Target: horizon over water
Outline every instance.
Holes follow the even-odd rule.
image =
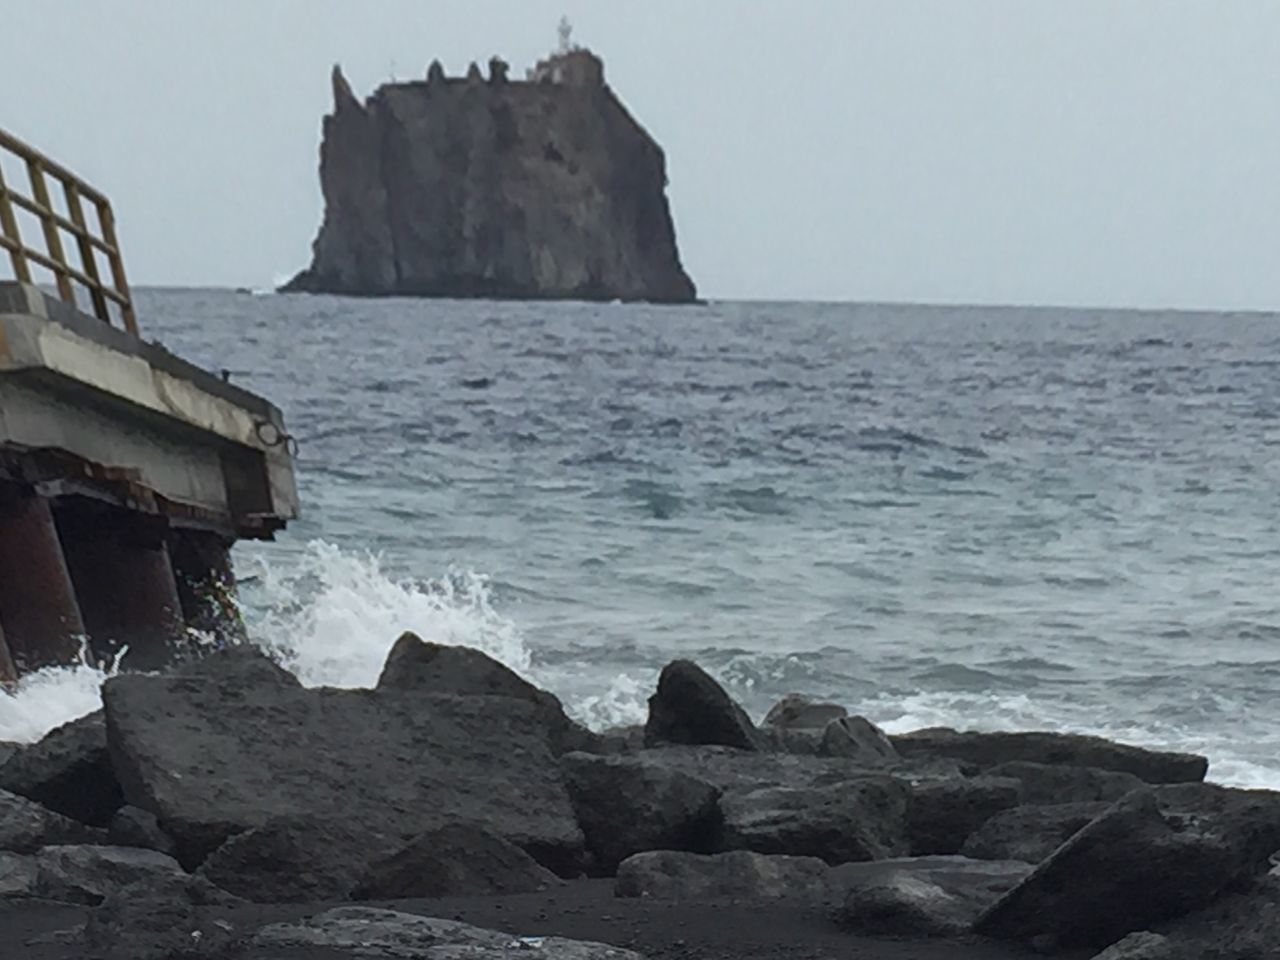
[[[830,303],[715,303],[694,307],[538,302],[370,300],[168,289],[137,291],[143,336],[276,402],[298,442],[303,517],[273,544],[240,544],[235,557],[250,634],[309,684],[371,685],[400,631],[483,649],[562,697],[570,711],[594,727],[641,721],[662,664],[689,656],[720,679],[757,720],[779,696],[796,691],[834,700],[895,732],[920,727],[1068,730],[1209,755],[1213,781],[1280,788],[1280,735],[1270,711],[1280,687],[1280,315],[1252,313]],[[0,704],[0,739],[34,739],[56,724],[97,708],[98,669],[42,671]]]

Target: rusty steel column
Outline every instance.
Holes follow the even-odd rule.
[[[93,649],[99,657],[111,657],[127,646],[122,666],[135,670],[157,669],[169,663],[185,634],[179,597],[164,537],[144,531],[138,523],[118,517],[114,523],[102,523],[95,529],[82,523],[68,524],[64,531],[64,549]]]
[[[0,686],[12,685],[17,679],[17,671],[9,651],[2,629],[0,627]]]
[[[68,664],[76,661],[85,629],[79,605],[48,502],[37,496],[20,494],[0,501],[0,619],[13,665],[22,673],[53,664]]]

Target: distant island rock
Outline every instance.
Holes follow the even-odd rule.
[[[603,61],[588,50],[567,47],[529,70],[524,81],[508,80],[508,65],[495,56],[485,78],[474,63],[464,78],[447,77],[437,60],[422,81],[385,83],[362,105],[337,65],[332,72],[334,111],[324,119],[319,168],[326,210],[309,265],[282,290],[362,295],[692,302],[696,288],[680,263],[668,201],[664,152],[605,83]]]

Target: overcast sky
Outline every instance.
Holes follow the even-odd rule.
[[[1273,0],[882,0],[647,0],[643,3],[596,0],[369,0],[91,0],[37,3],[1,0],[0,124],[72,167],[113,198],[131,277],[136,284],[266,286],[306,265],[322,211],[316,162],[322,115],[330,108],[329,68],[339,61],[361,97],[389,78],[420,78],[434,57],[452,74],[501,53],[517,74],[553,47],[561,13],[572,18],[575,40],[603,54],[610,83],[665,149],[681,257],[704,295],[713,298],[958,301],[1280,309],[1280,3]]]

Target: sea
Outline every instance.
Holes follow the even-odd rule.
[[[845,303],[714,302],[696,306],[343,298],[213,290],[147,289],[136,294],[143,336],[276,402],[296,443],[302,516],[272,543],[241,543],[234,553],[249,634],[309,685],[370,686],[399,633],[482,649],[560,696],[570,712],[594,728],[642,722],[660,668],[673,658],[692,658],[712,673],[757,718],[792,691],[838,702],[894,732],[942,724],[962,729],[1075,731],[1209,755],[1212,781],[1280,789],[1280,315]],[[96,706],[107,663],[38,672],[0,703],[0,739],[28,741]]]

